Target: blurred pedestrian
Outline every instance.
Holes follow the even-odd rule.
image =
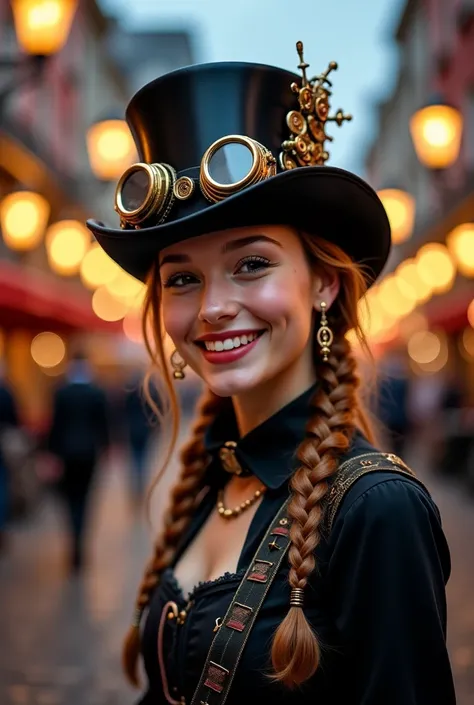
[[[405,445],[410,428],[408,412],[408,400],[410,385],[406,362],[402,352],[393,352],[384,362],[381,368],[378,384],[377,407],[377,417],[381,423],[386,434],[387,443],[393,453],[401,457],[405,456]]]
[[[146,485],[147,457],[150,439],[156,426],[156,417],[144,393],[141,376],[138,372],[134,372],[126,386],[125,393],[124,414],[130,454],[130,485],[132,500],[135,506],[141,505]]]
[[[8,519],[10,504],[10,491],[9,472],[4,450],[4,439],[9,430],[18,427],[18,413],[15,398],[8,382],[5,377],[3,367],[0,370],[0,552],[3,551],[5,543],[5,531]]]
[[[50,452],[57,456],[62,466],[58,486],[59,492],[64,501],[67,510],[71,539],[71,568],[78,571],[83,565],[83,537],[90,489],[98,459],[109,445],[108,408],[105,392],[94,382],[92,369],[86,357],[78,352],[71,361],[64,382],[58,387],[54,395],[52,421],[48,444]]]

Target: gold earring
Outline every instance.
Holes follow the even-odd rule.
[[[326,313],[327,306],[325,302],[321,302],[320,306],[321,308],[321,319],[320,326],[317,333],[317,341],[320,346],[320,353],[324,362],[328,362],[328,356],[331,352],[330,347],[333,343],[334,337],[332,330],[329,328]]]
[[[179,354],[176,348],[170,356],[170,362],[173,369],[173,375],[174,379],[184,379],[185,375],[184,370],[187,364]]]

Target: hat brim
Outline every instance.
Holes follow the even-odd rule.
[[[180,219],[156,226],[133,230],[110,228],[95,220],[88,220],[87,225],[105,252],[125,270],[138,279],[145,280],[159,252],[170,245],[211,232],[246,226],[275,224],[290,225],[333,242],[339,246],[355,261],[365,267],[371,284],[377,278],[386,263],[390,250],[390,227],[386,212],[375,191],[357,175],[339,168],[322,166],[298,168],[284,172],[228,197],[224,200]]]

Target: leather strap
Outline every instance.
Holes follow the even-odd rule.
[[[190,705],[224,705],[245,646],[262,604],[286,554],[290,544],[287,510],[290,497],[284,503],[271,523],[251,563],[236,592],[222,623],[211,644],[202,674]],[[396,472],[409,477],[424,486],[405,463],[395,455],[377,452],[363,454],[342,463],[336,474],[324,504],[324,515],[322,526],[324,533],[329,532],[342,501],[349,488],[363,475],[369,472],[380,471]]]
[[[193,697],[191,705],[223,705],[226,700],[244,648],[260,608],[290,544],[289,535],[289,521],[287,516],[288,498],[275,516],[237,590],[218,631],[213,639],[199,683]]]

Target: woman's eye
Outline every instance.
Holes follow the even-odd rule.
[[[271,263],[267,258],[259,256],[251,256],[245,258],[238,263],[237,268],[237,273],[250,274],[258,272],[269,267]]]
[[[164,288],[170,288],[174,287],[178,288],[182,288],[196,282],[196,278],[194,275],[183,273],[178,273],[170,276],[163,284]]]

